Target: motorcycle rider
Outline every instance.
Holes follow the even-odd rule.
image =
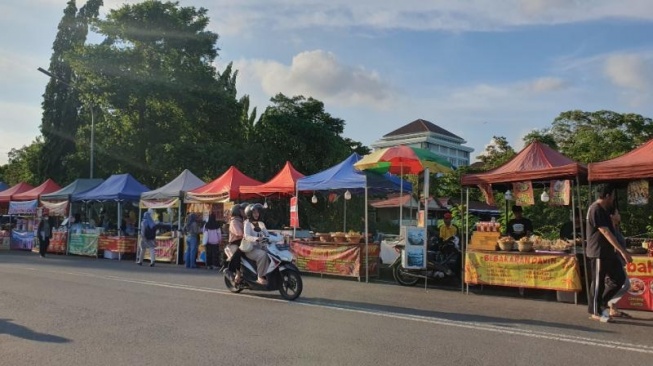
[[[248,206],[245,211],[247,219],[244,223],[244,235],[242,239],[254,242],[254,248],[250,251],[245,253],[246,257],[257,262],[257,282],[261,285],[267,285],[267,281],[265,278],[266,270],[269,264],[269,259],[266,252],[263,248],[261,242],[261,237],[267,237],[269,234],[264,223],[260,220],[263,207],[261,204],[257,203]]]
[[[444,241],[454,236],[457,236],[458,232],[458,228],[452,224],[452,213],[446,212],[443,217],[444,224],[440,226],[439,231],[439,240]]]
[[[240,251],[239,246],[242,240],[244,233],[244,228],[245,208],[247,207],[247,203],[235,204],[231,209],[231,215],[229,223],[229,232],[228,247],[232,255],[230,260],[228,269],[230,273],[235,274],[234,282],[239,283],[241,280],[241,274],[240,269],[242,252]]]

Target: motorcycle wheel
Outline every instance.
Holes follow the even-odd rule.
[[[412,286],[416,285],[419,280],[419,278],[415,276],[411,276],[401,265],[396,265],[393,270],[393,276],[396,282],[403,286]]]
[[[281,273],[281,282],[279,287],[279,291],[282,297],[287,300],[291,301],[297,299],[300,295],[303,289],[303,283],[300,275],[298,272],[291,270],[286,270]]]
[[[229,278],[229,274],[227,272],[229,271],[225,271],[223,278],[224,277],[225,284],[227,288],[230,291],[234,293],[240,293],[243,289],[240,287],[236,287]]]

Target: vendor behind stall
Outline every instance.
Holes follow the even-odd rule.
[[[560,239],[565,240],[574,240],[574,222],[571,220],[575,220],[576,239],[582,239],[581,220],[581,214],[578,208],[575,208],[575,217],[573,218],[570,217],[570,221],[567,222],[561,226],[559,235]]]
[[[528,219],[523,217],[522,207],[515,204],[512,208],[514,218],[508,221],[506,234],[512,237],[513,239],[518,240],[523,237],[531,235],[533,231],[533,226],[532,221]]]

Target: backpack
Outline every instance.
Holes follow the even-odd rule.
[[[144,232],[144,236],[146,240],[152,240],[156,239],[156,226],[154,227],[150,227],[146,225]]]

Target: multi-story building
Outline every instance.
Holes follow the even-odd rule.
[[[441,156],[445,157],[455,166],[466,166],[470,164],[470,153],[474,151],[473,148],[465,146],[466,140],[428,121],[422,119],[418,119],[385,135],[370,146],[375,149],[389,147],[399,145],[404,145],[431,150]]]

